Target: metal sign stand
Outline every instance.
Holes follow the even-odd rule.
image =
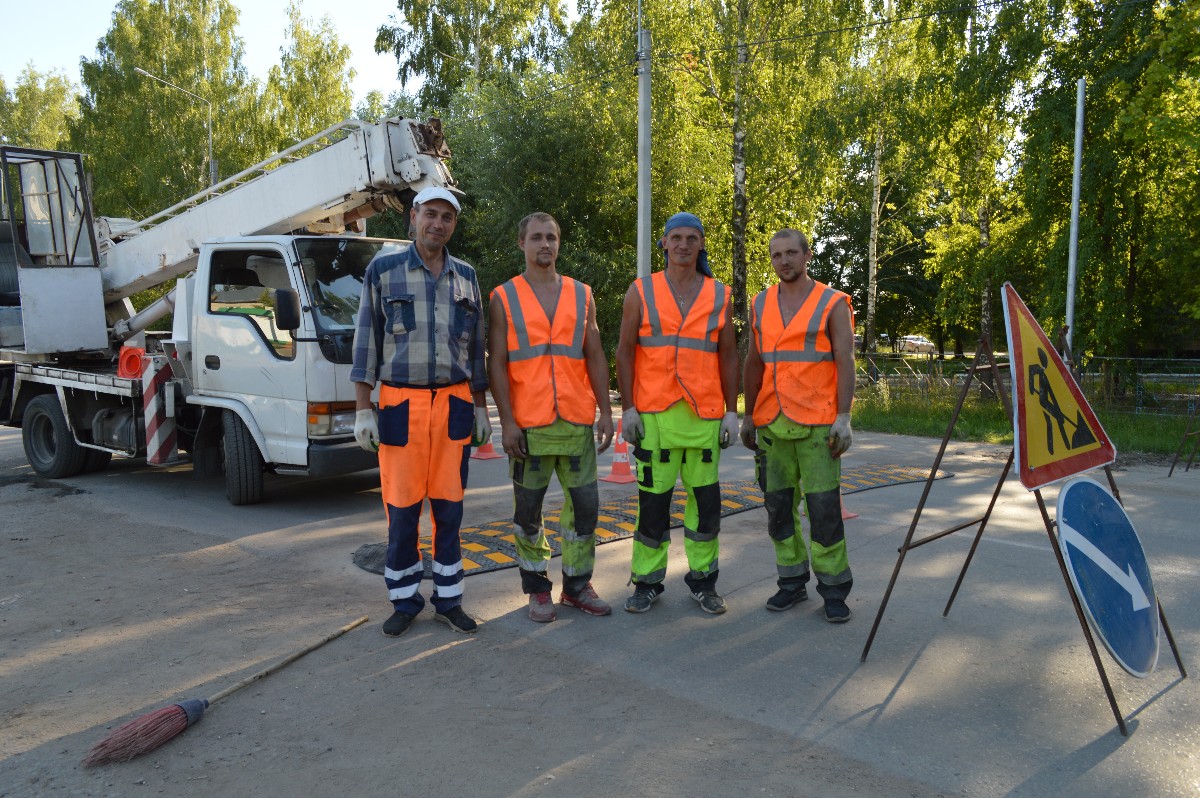
[[[976,375],[985,370],[990,371],[994,385],[1010,418],[1013,413],[1009,393],[1001,389],[1001,373],[989,340],[985,337],[980,342],[972,365],[967,372],[963,387],[938,451],[898,557],[862,653],[861,662],[866,660],[908,551],[961,530],[978,525],[977,532],[943,612],[943,617],[947,616],[965,577],[999,495],[1014,463],[1015,449],[1011,450],[984,515],[913,541],[914,535],[942,460]],[[1034,493],[1062,576],[1118,726],[1123,736],[1129,735],[1125,719],[1117,703],[1088,622],[1071,580],[1055,535],[1056,522],[1050,517],[1039,488]],[[1182,679],[1188,677],[1161,604],[1158,601],[1159,619],[1173,653]],[[1106,465],[1104,469],[1113,497],[1120,503],[1120,496],[1110,469]]]

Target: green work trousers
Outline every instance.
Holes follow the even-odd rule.
[[[510,459],[510,471],[514,493],[514,536],[523,590],[526,594],[550,592],[553,585],[546,572],[553,552],[547,541],[543,524],[542,505],[552,475],[556,473],[565,496],[559,518],[563,581],[563,591],[575,597],[589,584],[594,569],[595,553],[595,533],[598,511],[597,463],[592,428],[571,424],[560,419],[548,427],[526,430],[527,459]]]
[[[827,443],[830,426],[802,426],[781,417],[771,424],[757,429],[758,450],[755,456],[758,481],[763,493],[768,515],[768,531],[774,545],[779,587],[795,591],[809,580],[810,555],[802,534],[800,500],[805,498],[810,527],[811,567],[817,578],[817,592],[824,597],[845,599],[852,586],[852,576],[848,561],[841,509],[840,484],[840,459],[832,458]]]
[[[686,402],[679,402],[661,413],[641,413],[645,436],[633,450],[639,489],[639,506],[632,553],[631,578],[634,583],[657,584],[665,579],[670,538],[672,496],[677,480],[682,479],[687,495],[683,520],[685,551],[690,569],[684,580],[691,590],[714,589],[718,574],[718,564],[721,499],[718,477],[720,450],[718,443],[720,421],[699,418]]]

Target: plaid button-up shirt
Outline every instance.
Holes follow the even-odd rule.
[[[412,245],[406,250],[376,257],[366,270],[357,321],[351,381],[375,385],[377,381],[409,386],[442,386],[468,381],[472,392],[487,389],[483,309],[476,273],[472,266],[444,251],[445,265],[436,282]]]

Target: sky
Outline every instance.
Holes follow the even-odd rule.
[[[108,32],[115,3],[108,0],[51,0],[53,16],[46,15],[46,5],[35,2],[8,3],[3,15],[6,34],[0,52],[0,74],[11,92],[21,71],[31,62],[40,73],[58,69],[79,85],[79,59],[96,57],[96,42]],[[352,87],[356,105],[370,90],[379,89],[385,97],[402,88],[396,77],[397,64],[393,55],[375,55],[374,42],[378,26],[387,23],[396,10],[396,0],[300,0],[301,14],[314,25],[328,15],[342,43],[352,48],[351,65],[357,73]],[[278,64],[286,33],[288,0],[232,0],[241,12],[238,32],[245,45],[244,63],[251,75],[264,82],[271,66]]]

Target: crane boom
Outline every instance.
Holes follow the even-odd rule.
[[[309,228],[316,232],[335,232],[354,219],[372,215],[388,204],[398,208],[403,200],[426,186],[452,187],[455,183],[442,161],[449,156],[437,119],[424,124],[412,119],[394,118],[371,124],[350,120],[332,127],[303,142],[101,242],[101,271],[105,305],[192,271],[201,241],[230,236],[280,234]],[[286,159],[332,137],[337,139],[316,151],[290,161]]]

